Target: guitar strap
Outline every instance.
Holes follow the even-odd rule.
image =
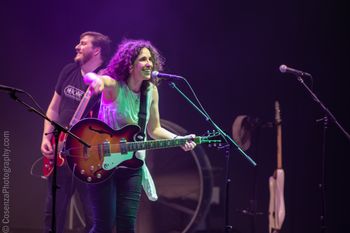
[[[101,93],[97,94],[99,95],[93,95],[90,100],[90,102],[88,106],[85,110],[82,118],[92,118],[90,117],[96,118],[98,117],[98,113],[100,104],[101,97]],[[92,72],[97,73],[104,67],[104,64],[103,64],[97,68]]]
[[[146,130],[145,129],[146,125],[147,109],[148,94],[147,91],[149,84],[149,82],[144,80],[141,86],[140,99],[140,107],[138,115],[138,125],[140,126],[141,130],[137,137],[138,140],[141,141],[145,140],[145,134]]]

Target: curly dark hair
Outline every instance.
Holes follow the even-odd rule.
[[[148,48],[151,54],[151,59],[153,63],[153,70],[159,71],[163,70],[164,58],[160,54],[156,48],[148,41],[144,40],[140,40],[124,39],[119,45],[116,52],[111,59],[104,72],[104,74],[108,75],[116,80],[125,82],[129,78],[130,72],[130,68],[134,63],[140,52],[144,48]],[[150,81],[157,85],[158,80],[153,80]]]

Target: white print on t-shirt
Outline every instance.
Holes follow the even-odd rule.
[[[70,85],[69,85],[65,87],[64,92],[65,96],[69,98],[74,99],[78,101],[80,101],[84,93],[82,90],[78,89],[77,88]]]

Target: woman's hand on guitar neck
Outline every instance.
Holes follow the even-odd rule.
[[[181,136],[177,136],[173,139],[181,139],[188,138],[189,140],[182,146],[180,147],[185,151],[189,151],[194,149],[196,145],[196,143],[192,140],[194,139],[196,135],[194,134],[188,134],[190,135]]]

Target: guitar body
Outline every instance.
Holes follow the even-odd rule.
[[[114,130],[103,122],[93,118],[88,118],[80,121],[72,127],[70,131],[92,147],[88,148],[86,147],[77,140],[71,137],[67,137],[65,145],[65,152],[68,165],[76,177],[85,182],[90,183],[99,183],[104,181],[112,175],[115,167],[126,167],[135,169],[139,168],[143,165],[143,161],[135,157],[135,152],[121,153],[122,149],[120,148],[121,142],[133,142],[140,129],[137,125],[129,125],[124,127],[119,130]]]
[[[44,156],[43,157],[43,161],[42,172],[44,177],[49,177],[53,171],[54,161],[53,159],[50,159]],[[65,160],[64,159],[61,155],[61,153],[65,139],[65,134],[63,133],[62,132],[59,136],[58,147],[57,166],[57,167],[61,167],[64,163]],[[52,144],[54,149],[55,147],[55,141],[53,136],[51,139],[51,146]]]
[[[277,169],[275,175],[270,177],[269,180],[270,201],[269,204],[269,233],[274,233],[279,232],[285,218],[285,214],[284,193],[284,181],[285,177],[284,170],[282,169]]]
[[[271,176],[269,178],[269,192],[270,196],[269,203],[269,212],[268,210],[269,216],[269,233],[273,233],[273,230],[276,229],[275,214],[275,193],[276,181],[275,177]]]

